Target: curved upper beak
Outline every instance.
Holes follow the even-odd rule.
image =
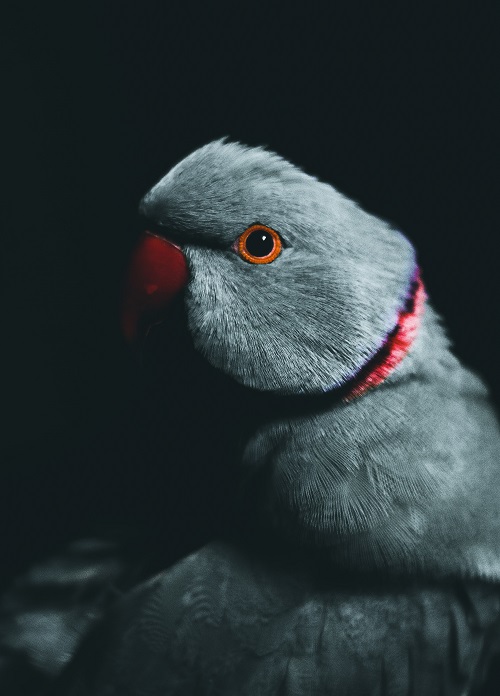
[[[126,278],[121,316],[121,325],[124,336],[131,342],[156,322],[187,283],[188,277],[188,269],[186,259],[181,249],[173,243],[146,230],[132,254]]]

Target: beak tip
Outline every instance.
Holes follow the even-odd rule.
[[[188,269],[185,257],[180,247],[161,237],[156,236],[146,231],[142,236],[132,256],[126,281],[121,320],[122,333],[128,342],[132,343],[137,340],[139,324],[148,319],[155,320],[161,312],[168,308],[174,298],[181,291],[188,281]]]

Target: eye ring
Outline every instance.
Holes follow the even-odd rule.
[[[237,252],[245,261],[255,264],[265,264],[270,263],[278,257],[283,247],[282,241],[278,233],[270,227],[257,223],[246,229],[239,237],[236,241],[235,246]]]

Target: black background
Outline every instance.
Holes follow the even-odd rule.
[[[135,214],[138,199],[171,166],[196,147],[224,134],[249,144],[265,144],[395,224],[415,243],[430,297],[445,318],[458,355],[488,381],[496,404],[500,398],[498,359],[498,129],[499,21],[493,5],[432,4],[428,10],[410,9],[410,4],[395,2],[388,9],[380,3],[330,3],[322,13],[311,3],[261,9],[249,3],[222,8],[206,4],[104,2],[98,3],[13,3],[4,13],[3,159],[4,171],[1,242],[2,292],[2,518],[11,556],[40,552],[40,529],[47,549],[56,537],[76,531],[67,519],[58,473],[78,479],[77,454],[118,424],[139,391],[139,370],[119,332],[118,315],[121,277],[138,231]]]

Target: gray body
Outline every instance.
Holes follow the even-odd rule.
[[[123,597],[87,640],[59,686],[59,694],[149,694],[465,694],[479,686],[491,651],[498,642],[500,606],[499,430],[483,384],[453,357],[438,317],[427,304],[418,336],[406,357],[382,384],[347,403],[334,396],[376,353],[396,323],[417,267],[413,250],[405,237],[322,183],[262,149],[217,141],[193,153],[166,175],[144,198],[140,211],[183,248],[191,272],[184,303],[192,344],[204,360],[250,393],[259,393],[277,408],[247,436],[234,469],[251,490],[249,511],[257,521],[252,551],[242,542],[211,544]],[[283,237],[285,249],[272,264],[252,266],[231,249],[237,236],[256,221],[274,228]],[[259,554],[259,537],[268,550]]]
[[[379,348],[395,324],[415,270],[415,255],[409,242],[394,228],[366,213],[331,187],[310,177],[277,156],[263,150],[217,141],[194,152],[170,171],[142,200],[141,212],[181,243],[191,274],[184,303],[195,348],[213,365],[250,389],[297,396],[326,393],[345,384]],[[318,544],[338,563],[352,570],[422,571],[433,576],[457,576],[500,581],[500,436],[484,385],[451,355],[448,342],[433,310],[427,305],[420,332],[408,355],[383,384],[347,404],[316,400],[314,409],[299,418],[285,419],[278,411],[249,439],[241,462],[234,465],[248,471],[267,470],[267,487],[257,504],[268,512],[269,524],[306,543]],[[281,234],[287,247],[272,264],[258,266],[246,263],[230,249],[236,237],[255,221],[272,227]]]
[[[215,694],[222,696],[289,695],[371,696],[406,695],[445,696],[471,693],[482,681],[486,666],[485,659],[492,647],[500,605],[497,589],[478,583],[441,583],[401,581],[341,582],[335,575],[318,577],[306,567],[292,569],[246,554],[231,546],[219,543],[207,546],[120,599],[97,631],[90,635],[75,663],[62,680],[56,694],[71,696],[91,694],[95,696]]]

